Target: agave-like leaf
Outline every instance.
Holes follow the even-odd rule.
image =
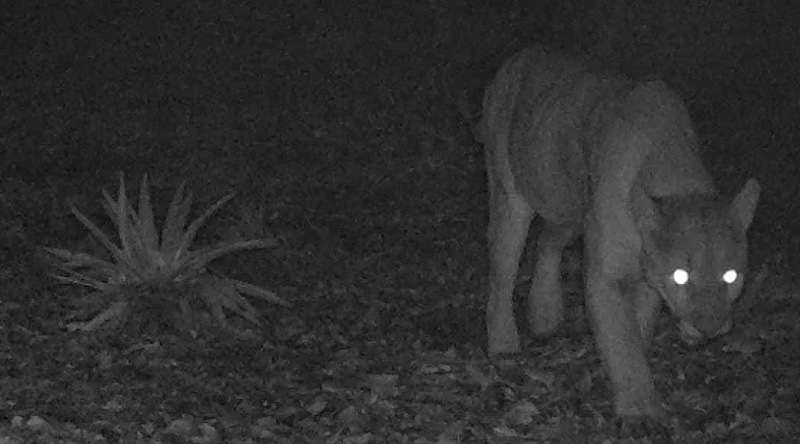
[[[225,279],[232,284],[237,291],[246,295],[257,298],[286,307],[291,307],[291,303],[279,297],[277,294],[262,287],[242,281],[230,278]]]
[[[128,258],[126,254],[110,240],[106,234],[101,230],[89,219],[73,206],[70,207],[73,214],[90,232],[94,237],[100,241],[107,250],[111,253],[115,260],[118,267],[122,267],[125,273],[131,276],[137,276],[139,279],[144,278],[138,272],[134,265]]]
[[[144,277],[140,260],[135,257],[131,248],[130,233],[129,214],[135,214],[127,199],[123,175],[120,174],[118,193],[116,201],[111,197],[105,189],[102,190],[106,205],[105,206],[106,210],[109,214],[109,218],[113,221],[117,231],[120,243],[120,255],[117,261],[126,263]]]
[[[52,276],[62,282],[102,289],[115,286],[114,281],[125,280],[124,268],[110,262],[85,253],[73,253],[66,250],[46,247],[44,249],[51,254],[63,261],[55,266],[68,275],[59,275]],[[77,271],[80,269],[86,269],[86,272]]]
[[[68,269],[87,268],[94,270],[99,274],[107,275],[109,276],[119,274],[121,268],[115,264],[87,253],[74,253],[67,250],[45,247],[46,251],[59,258],[64,262],[58,264],[59,267]]]
[[[223,307],[249,321],[256,325],[260,325],[260,321],[258,318],[258,312],[246,299],[239,294],[231,283],[223,279],[215,279],[216,283],[207,287],[210,290],[214,290],[213,297],[217,297],[217,302]]]
[[[198,250],[191,252],[189,256],[191,261],[206,264],[220,257],[234,252],[247,250],[271,248],[277,245],[277,241],[273,239],[252,239],[250,240],[228,241],[221,241],[209,246],[204,247]]]
[[[204,247],[197,251],[189,252],[181,263],[179,267],[174,270],[176,274],[180,274],[188,276],[203,269],[213,260],[220,257],[234,252],[255,249],[270,248],[277,245],[277,241],[273,239],[255,239],[257,240],[234,241],[223,241],[208,247]]]
[[[86,258],[96,258],[88,253],[83,253],[79,252],[75,253],[65,249],[49,247],[44,247],[44,250],[53,255],[61,259],[67,263],[78,262],[83,262],[89,260]]]
[[[176,257],[180,257],[186,254],[191,244],[194,240],[196,234],[199,229],[211,215],[219,209],[223,205],[229,201],[234,195],[234,193],[227,194],[229,195],[224,196],[208,208],[188,226],[183,235],[181,243],[176,253]]]
[[[136,269],[147,279],[155,275],[157,272],[153,255],[159,253],[149,249],[145,231],[145,225],[136,210],[132,206],[126,195],[120,197],[120,203],[125,199],[124,206],[120,205],[120,209],[125,208],[124,216],[121,221],[123,223],[120,230],[120,237],[123,238],[123,233],[127,243],[127,252],[131,262],[135,264]],[[140,213],[143,208],[139,208]]]
[[[144,227],[134,215],[130,213],[128,222],[125,228],[129,242],[129,256],[134,263],[142,275],[148,278],[154,275],[158,274],[160,268],[159,263],[159,251],[150,249],[148,244],[147,235],[143,232]]]
[[[116,225],[118,229],[118,233],[120,238],[121,248],[130,263],[137,263],[137,261],[132,257],[131,252],[130,237],[128,219],[128,214],[136,212],[130,211],[131,209],[128,200],[123,175],[120,173],[118,193],[116,204]],[[106,196],[108,201],[109,196]],[[111,202],[114,203],[113,199]]]
[[[150,223],[152,223],[152,208],[147,204],[143,208],[141,202],[144,198],[145,202],[149,202],[149,190],[140,191],[140,204],[138,211],[128,202],[124,228],[129,244],[129,255],[137,268],[144,276],[149,277],[157,273],[158,253],[157,247],[152,249],[151,245],[157,245],[157,239],[154,240],[152,235],[153,231],[148,232],[148,223],[146,213],[150,210]]]
[[[175,193],[169,206],[165,220],[161,238],[162,245],[160,249],[165,258],[169,263],[173,263],[177,261],[178,257],[177,253],[181,244],[184,230],[192,202],[192,198],[191,193],[184,198],[185,183],[181,183]]]
[[[73,214],[90,232],[96,239],[100,241],[107,250],[116,258],[121,255],[121,251],[99,227],[98,227],[87,217],[74,206],[70,206],[70,209]]]
[[[61,269],[66,274],[62,275],[53,274],[49,275],[60,282],[96,289],[102,292],[110,291],[116,287],[116,285],[111,283],[101,281],[88,275],[87,274],[68,269]]]
[[[122,300],[115,302],[105,310],[86,323],[76,322],[68,325],[68,330],[71,331],[79,330],[88,332],[96,330],[102,326],[102,325],[111,320],[119,317],[125,313],[128,308],[128,304]]]
[[[112,255],[112,262],[84,253],[75,253],[61,249],[45,249],[62,261],[59,265],[63,273],[54,277],[60,281],[96,289],[104,293],[114,293],[128,285],[141,283],[149,285],[191,283],[189,288],[199,296],[217,323],[226,326],[226,313],[230,312],[256,325],[260,324],[259,313],[245,296],[254,297],[287,307],[291,305],[269,290],[237,280],[209,275],[206,267],[212,261],[222,256],[239,251],[274,247],[279,243],[274,239],[260,239],[236,241],[225,241],[194,251],[190,249],[198,231],[209,218],[232,198],[233,193],[222,197],[186,226],[192,201],[191,195],[184,195],[184,183],[176,191],[168,208],[160,238],[154,215],[147,176],[143,176],[139,191],[138,208],[133,207],[126,194],[124,178],[121,174],[116,199],[103,189],[105,211],[118,230],[119,246],[81,212],[72,206],[73,213]],[[119,314],[128,305],[115,305],[78,328],[92,330]]]
[[[147,177],[144,173],[140,187],[138,208],[139,214],[138,218],[140,235],[145,248],[151,255],[158,252],[159,248],[159,241],[152,208]]]
[[[215,320],[222,326],[227,326],[227,321],[221,300],[220,292],[222,289],[218,287],[212,278],[208,277],[200,281],[198,286],[196,287],[200,298],[204,303]]]
[[[125,262],[138,272],[142,279],[147,279],[158,275],[159,271],[163,266],[163,261],[157,247],[158,243],[157,234],[155,229],[146,176],[144,176],[140,194],[140,202],[138,212],[133,207],[127,197],[124,181],[124,176],[120,174],[120,185],[117,200],[113,199],[106,190],[103,190],[104,200],[103,204],[110,218],[115,224],[122,247],[121,251]]]

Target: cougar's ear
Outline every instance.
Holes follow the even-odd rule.
[[[730,209],[731,215],[740,225],[745,232],[748,229],[752,221],[754,213],[758,200],[760,192],[760,186],[755,179],[749,179],[746,183],[736,197],[732,201]]]

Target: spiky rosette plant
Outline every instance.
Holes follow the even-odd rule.
[[[256,325],[260,324],[258,313],[245,296],[289,307],[287,302],[269,290],[234,279],[209,273],[207,266],[210,262],[222,256],[244,250],[270,248],[277,244],[274,239],[227,241],[196,249],[191,248],[198,230],[218,209],[232,198],[232,194],[222,197],[187,225],[192,199],[191,195],[184,195],[184,185],[179,186],[170,204],[160,234],[157,229],[150,200],[149,187],[146,174],[141,181],[137,212],[127,198],[124,179],[121,175],[116,200],[103,189],[103,207],[117,230],[118,244],[75,207],[71,206],[72,213],[101,244],[110,255],[110,260],[83,252],[74,252],[57,248],[46,248],[57,260],[57,266],[61,272],[53,277],[64,283],[87,287],[108,296],[108,306],[88,321],[69,324],[72,330],[93,331],[111,321],[129,314],[131,305],[136,305],[138,298],[175,298],[173,306],[179,307],[184,315],[188,315],[190,299],[201,301],[213,319],[222,326],[227,326],[226,314],[230,312]]]

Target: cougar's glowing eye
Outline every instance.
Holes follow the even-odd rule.
[[[672,278],[674,282],[678,285],[683,285],[687,283],[689,279],[689,275],[687,271],[683,269],[679,268],[672,273]]]
[[[736,281],[738,277],[738,273],[735,270],[731,269],[725,272],[722,276],[723,281],[728,284],[732,284]]]

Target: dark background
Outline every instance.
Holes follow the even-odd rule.
[[[392,155],[404,158],[436,153],[443,138],[460,145],[464,156],[472,158],[479,149],[462,130],[476,119],[481,90],[504,57],[535,42],[589,51],[606,59],[609,65],[636,77],[663,77],[687,99],[705,145],[709,168],[730,192],[754,174],[765,187],[759,219],[787,223],[796,217],[796,136],[799,8],[791,1],[752,2],[642,1],[617,0],[612,2],[550,1],[510,1],[494,7],[467,1],[395,2],[318,2],[310,1],[141,3],[88,1],[17,2],[2,11],[2,119],[0,123],[3,177],[21,177],[27,182],[64,180],[94,185],[107,181],[120,169],[137,178],[142,171],[198,180],[211,174],[225,176],[226,186],[241,188],[248,174],[272,175],[290,165],[338,167],[357,158],[379,159],[390,169]],[[383,145],[391,138],[391,154]]]

